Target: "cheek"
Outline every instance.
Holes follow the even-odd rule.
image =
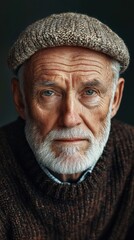
[[[109,110],[109,104],[101,106],[91,109],[85,109],[87,110],[83,111],[83,115],[82,117],[85,124],[91,132],[92,132],[94,136],[98,136],[101,130],[105,123]]]
[[[49,132],[56,127],[58,119],[59,113],[59,109],[57,108],[56,107],[50,110],[46,110],[42,108],[41,108],[37,105],[39,104],[31,103],[27,105],[27,107],[28,117],[32,120],[37,127],[40,133],[40,135],[44,137]]]

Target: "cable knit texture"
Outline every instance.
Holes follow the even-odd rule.
[[[16,71],[20,65],[24,63],[28,59],[36,52],[41,49],[44,48],[60,46],[79,46],[91,49],[96,51],[101,52],[111,57],[120,62],[121,66],[121,72],[125,71],[128,66],[130,56],[126,45],[122,39],[113,31],[106,25],[97,19],[83,14],[75,13],[69,13],[54,14],[42,19],[37,21],[29,26],[20,34],[18,38],[9,51],[8,62],[9,67],[14,71]]]
[[[39,166],[33,155],[26,141],[24,134],[24,121],[19,118],[16,122],[4,127],[0,131],[0,240],[67,240],[130,240],[134,239],[133,225],[134,223],[134,175],[133,171],[134,151],[134,128],[125,124],[120,123],[114,120],[112,124],[111,133],[103,154],[96,165],[93,171],[84,181],[79,184],[63,185],[54,182],[48,178]]]

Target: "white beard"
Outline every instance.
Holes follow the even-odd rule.
[[[98,160],[102,154],[105,146],[107,142],[109,136],[111,124],[111,109],[109,112],[103,125],[97,137],[95,137],[90,130],[83,131],[83,129],[77,126],[73,128],[60,130],[54,130],[49,133],[42,142],[37,126],[29,118],[26,122],[25,132],[26,134],[26,138],[35,156],[37,161],[42,168],[47,168],[56,173],[61,174],[72,174],[82,172],[89,168],[92,170]],[[65,146],[61,144],[57,144],[56,147],[59,153],[57,157],[56,154],[52,149],[52,143],[54,146],[54,139],[67,138],[72,138],[77,138],[88,139],[89,147],[85,152],[81,153],[80,147],[72,144]]]

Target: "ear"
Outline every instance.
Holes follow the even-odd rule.
[[[119,78],[116,89],[113,101],[112,106],[111,118],[115,116],[119,108],[122,98],[124,87],[125,80],[123,78]]]
[[[18,113],[24,120],[25,118],[25,108],[23,99],[21,91],[20,92],[19,80],[15,78],[13,78],[11,84],[13,97],[15,106]]]

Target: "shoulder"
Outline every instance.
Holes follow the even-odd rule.
[[[113,121],[112,119],[111,133],[111,137],[113,144],[113,154],[115,158],[119,160],[120,163],[130,170],[130,167],[132,171],[132,166],[134,166],[134,127],[130,125],[114,119]]]
[[[13,163],[12,164],[13,155],[9,140],[8,139],[8,135],[6,131],[9,129],[10,129],[10,125],[6,125],[8,126],[4,126],[0,128],[0,180],[4,177],[2,176],[6,176],[8,172],[8,169],[12,169]],[[9,137],[10,139],[10,135],[9,133]]]
[[[112,120],[111,132],[115,141],[118,143],[118,142],[123,143],[124,141],[124,144],[134,148],[134,126],[124,123],[118,120],[114,120],[116,119]]]
[[[7,154],[11,153],[10,142],[11,141],[8,139],[12,139],[13,135],[13,133],[10,133],[10,129],[12,129],[12,124],[11,124],[4,126],[0,128],[0,160],[1,160],[0,162],[2,162],[2,160],[5,156],[7,159]]]
[[[16,157],[16,151],[19,151],[18,146],[18,142],[21,137],[19,132],[22,131],[18,129],[21,129],[19,125],[18,120],[14,122],[0,128],[0,190],[0,206],[4,206],[8,200],[14,193],[17,182],[16,180],[18,177],[20,173],[20,169],[18,160]]]
[[[17,144],[17,143],[19,139],[23,137],[24,133],[24,121],[20,118],[17,119],[17,120],[6,125],[0,128],[0,149],[2,150],[6,148],[8,146],[10,146],[12,148],[18,145]]]
[[[0,176],[2,175],[4,171],[7,171],[7,169],[11,170],[15,164],[15,159],[14,154],[17,150],[18,147],[17,146],[19,140],[22,136],[21,131],[22,133],[22,126],[21,120],[18,120],[0,128]]]

